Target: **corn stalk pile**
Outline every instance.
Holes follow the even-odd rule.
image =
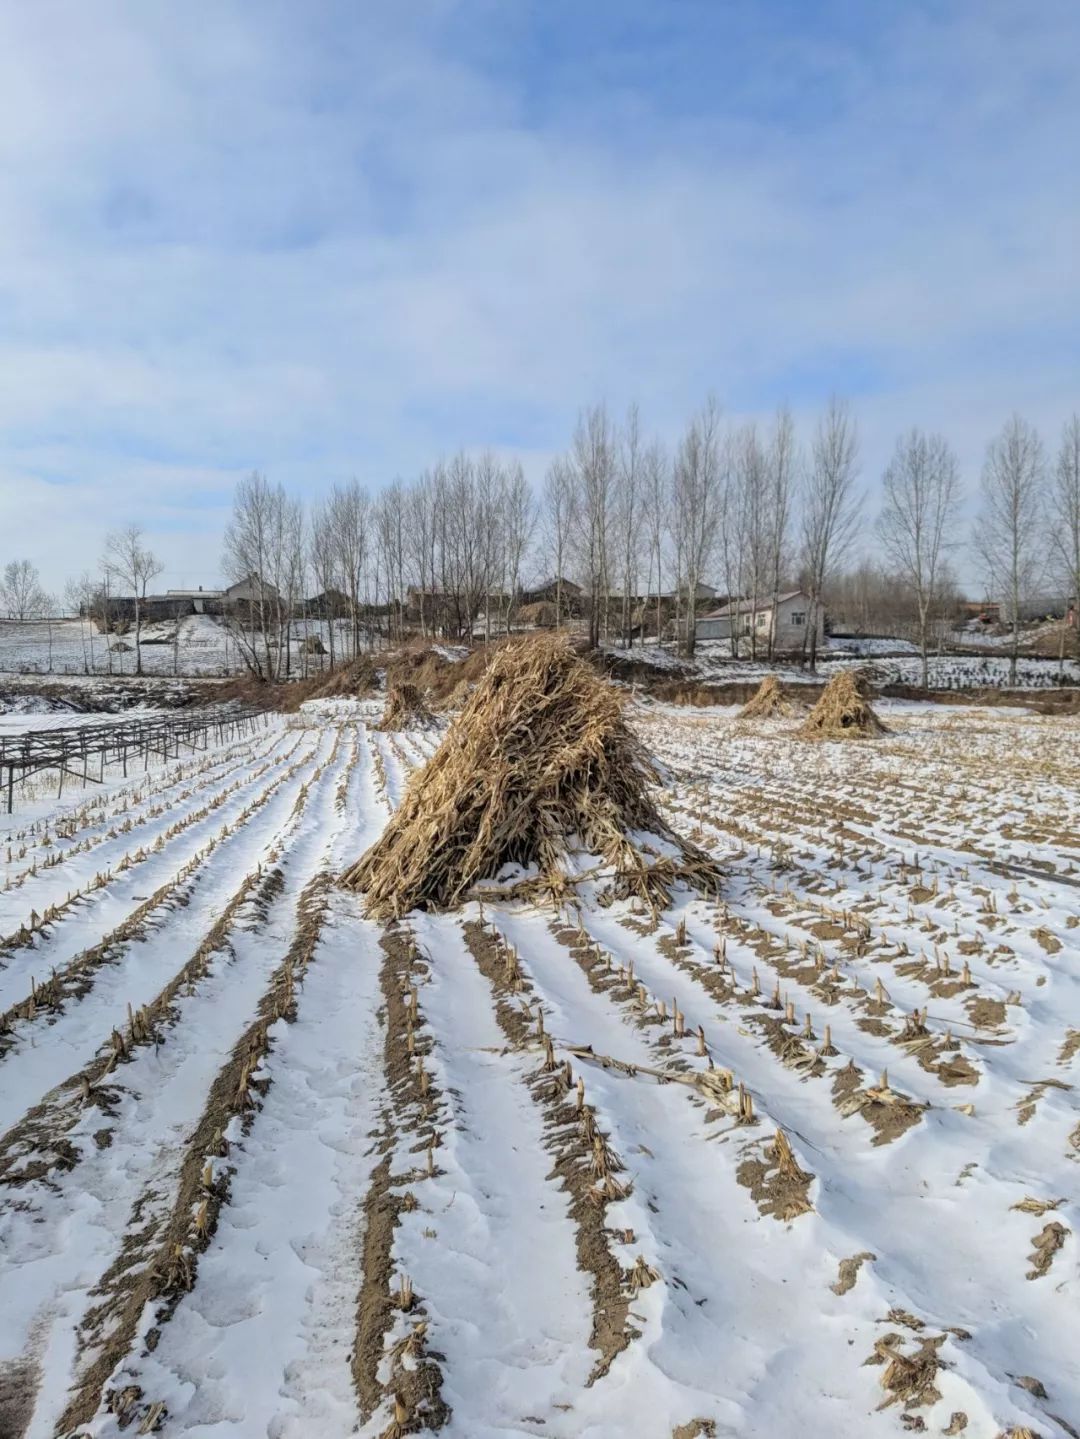
[[[494,881],[505,865],[535,867],[539,876],[507,892],[561,896],[582,877],[568,861],[575,852],[599,857],[618,894],[639,896],[654,906],[666,902],[670,883],[681,880],[714,890],[719,878],[709,858],[675,835],[658,814],[650,790],[660,780],[655,766],[624,720],[621,696],[576,654],[565,636],[552,635],[499,651],[429,763],[412,777],[402,801],[377,843],[342,876],[344,885],[365,894],[368,913],[381,919],[399,916],[414,908],[445,909],[456,907],[482,881]]]
[[[798,732],[804,738],[830,739],[863,738],[888,733],[887,729],[875,713],[862,691],[857,676],[847,670],[841,670],[829,681],[817,703]]]
[[[419,690],[413,683],[390,680],[388,684],[386,702],[383,715],[377,727],[384,731],[394,731],[409,727],[418,728],[430,727],[434,722],[434,717]]]
[[[756,693],[744,706],[740,712],[740,718],[790,717],[795,714],[797,707],[785,694],[776,675],[770,674],[763,679]]]

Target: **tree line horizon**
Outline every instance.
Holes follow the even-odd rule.
[[[589,643],[669,635],[687,658],[695,655],[697,606],[679,600],[707,584],[764,610],[787,588],[801,588],[808,601],[806,665],[816,667],[816,618],[831,597],[874,590],[918,640],[925,684],[932,623],[958,598],[952,556],[965,548],[985,588],[1011,622],[1010,679],[1015,682],[1022,609],[1050,586],[1074,602],[1080,591],[1080,413],[1068,417],[1054,453],[1029,421],[1014,413],[988,444],[977,487],[978,511],[968,534],[959,528],[965,490],[955,452],[945,436],[913,427],[900,436],[882,476],[877,512],[872,514],[862,482],[858,425],[846,400],[832,398],[804,440],[784,405],[768,425],[726,423],[712,396],[690,419],[673,447],[645,436],[636,403],[617,421],[601,403],[580,412],[569,447],[551,461],[540,487],[531,487],[518,460],[464,452],[371,495],[356,479],[333,487],[326,497],[309,505],[257,471],[238,481],[223,543],[222,568],[231,582],[253,579],[263,590],[238,638],[251,671],[274,680],[288,667],[288,647],[271,645],[312,593],[344,595],[352,617],[351,652],[359,653],[365,614],[383,613],[388,641],[404,637],[410,592],[412,627],[450,638],[472,638],[480,614],[486,636],[509,629],[529,570],[573,579],[582,589],[581,618]],[[89,570],[66,582],[63,601],[82,613],[119,585],[135,600],[136,642],[149,585],[164,568],[136,524],[109,533],[96,573]],[[0,607],[9,618],[28,619],[57,609],[29,560],[10,560],[0,574]],[[851,550],[872,531],[881,547],[880,560]]]

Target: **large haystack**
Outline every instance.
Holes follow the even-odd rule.
[[[637,894],[655,905],[667,901],[669,883],[680,878],[714,887],[719,877],[708,858],[673,834],[657,812],[649,787],[659,779],[653,764],[625,722],[620,695],[576,655],[565,636],[551,634],[498,651],[430,762],[414,774],[382,837],[343,877],[345,885],[366,893],[367,912],[386,919],[416,908],[451,909],[488,880],[487,894],[506,865],[535,868],[536,876],[501,893],[561,895],[582,877],[581,855],[598,855],[602,867],[590,876],[610,878],[617,894]]]
[[[888,732],[886,726],[880,721],[863,693],[858,676],[847,670],[841,670],[829,681],[817,703],[798,732],[804,738],[829,739],[866,738]]]
[[[775,674],[770,674],[763,679],[756,693],[744,706],[740,712],[740,718],[779,718],[790,717],[796,713],[796,707],[785,695]]]
[[[406,728],[426,728],[435,723],[434,717],[418,688],[407,681],[388,679],[386,702],[383,715],[376,728],[385,731],[394,731]]]

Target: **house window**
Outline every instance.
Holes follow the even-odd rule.
[[[802,611],[793,611],[790,617],[791,626],[798,627],[805,625],[806,619],[806,614]]]
[[[764,628],[767,622],[768,617],[767,612],[759,612],[756,618],[756,623],[758,628]]]

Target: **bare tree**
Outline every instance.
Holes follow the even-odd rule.
[[[415,582],[419,620],[422,635],[436,634],[437,608],[435,601],[435,578],[439,487],[435,477],[430,471],[426,471],[409,488],[407,499],[406,538],[409,570]]]
[[[247,621],[246,632],[242,618],[233,631],[246,666],[259,677],[272,681],[277,674],[271,643],[274,609],[269,579],[275,564],[275,553],[281,531],[280,511],[286,500],[281,486],[271,486],[264,476],[254,472],[237,484],[232,516],[225,530],[223,564],[226,574],[235,582],[247,582],[248,592],[244,614]]]
[[[328,510],[330,527],[336,554],[336,569],[348,599],[352,617],[352,652],[354,657],[359,653],[361,598],[370,543],[371,504],[367,493],[355,478],[346,484],[335,486],[331,493]]]
[[[577,497],[575,508],[576,534],[580,568],[586,581],[588,596],[588,637],[590,646],[598,647],[605,624],[608,597],[610,593],[609,545],[615,477],[615,449],[611,426],[604,406],[598,405],[588,410],[579,417],[573,441],[572,459]]]
[[[46,595],[40,583],[39,571],[28,559],[11,560],[5,565],[0,582],[0,602],[8,618],[23,621],[41,617],[48,607]]]
[[[723,478],[720,447],[720,412],[716,401],[711,396],[690,423],[678,447],[673,468],[673,494],[672,517],[676,545],[677,593],[681,596],[685,588],[685,619],[682,650],[688,658],[693,658],[696,645],[696,602],[698,588],[715,554]]]
[[[857,520],[860,498],[856,490],[858,467],[858,439],[856,426],[844,401],[833,398],[819,423],[813,440],[811,461],[805,480],[802,514],[802,559],[808,591],[807,629],[809,649],[803,648],[811,670],[816,670],[817,638],[824,589],[837,555],[850,541]]]
[[[293,625],[298,611],[302,608],[305,584],[308,575],[305,517],[302,504],[298,501],[285,499],[279,508],[280,535],[275,550],[275,569],[274,573],[278,618],[278,633],[281,646],[279,654],[284,656],[284,672],[287,679],[291,674],[291,660]],[[305,669],[307,651],[304,647]],[[279,676],[282,667],[279,657]]]
[[[479,602],[483,608],[485,644],[491,640],[492,589],[501,577],[502,566],[504,475],[493,454],[486,449],[473,464],[473,485],[476,505],[485,518],[479,529],[477,537],[477,568],[485,577],[483,591]],[[497,608],[501,610],[503,601],[496,599]]]
[[[326,502],[315,508],[310,519],[308,545],[310,571],[322,597],[322,607],[326,614],[329,663],[331,671],[335,668],[338,621],[336,598],[340,590],[337,547],[335,541],[331,508]]]
[[[553,460],[547,471],[544,486],[544,536],[545,548],[554,572],[557,621],[561,626],[564,616],[562,585],[573,536],[577,527],[576,511],[577,497],[574,471],[570,461],[560,457]]]
[[[989,447],[982,474],[982,504],[975,531],[975,542],[989,590],[1004,597],[1011,624],[1010,683],[1015,685],[1017,678],[1022,603],[1030,596],[1045,560],[1043,538],[1045,463],[1043,444],[1036,430],[1018,414],[1013,416]]]
[[[779,615],[779,594],[788,558],[798,462],[794,425],[790,411],[782,406],[776,414],[766,456],[767,518],[767,567],[771,604],[771,619],[768,631],[768,659],[772,661]]]
[[[94,640],[94,612],[98,586],[90,572],[85,570],[77,577],[73,577],[66,582],[64,590],[65,604],[72,613],[79,617],[83,654],[84,672],[89,674],[95,671]]]
[[[915,428],[899,440],[893,457],[884,474],[884,505],[878,520],[878,531],[887,556],[915,593],[923,688],[929,686],[928,651],[931,612],[938,602],[945,555],[955,543],[955,526],[963,493],[956,459],[946,440],[938,435],[927,436]]]
[[[655,593],[655,624],[657,645],[661,642],[663,626],[663,573],[664,539],[669,529],[671,501],[669,464],[664,449],[659,441],[653,441],[646,450],[643,459],[643,509],[649,559],[647,593]],[[653,587],[655,574],[655,592]]]
[[[740,599],[743,579],[742,545],[743,541],[743,521],[740,502],[737,437],[729,432],[722,439],[719,446],[720,477],[714,503],[716,518],[716,556],[724,589],[729,605],[736,605]],[[738,610],[728,610],[732,617],[729,640],[732,655],[737,657],[739,649],[738,627],[735,621]]]
[[[504,472],[501,511],[501,535],[502,575],[501,582],[505,597],[504,628],[509,633],[513,613],[519,599],[526,554],[531,543],[537,520],[536,504],[520,463],[515,462]]]
[[[1077,628],[1076,646],[1080,652],[1080,414],[1074,414],[1065,426],[1056,464],[1050,498],[1050,505],[1053,521],[1052,532],[1061,570],[1066,582],[1066,607],[1072,603],[1073,621]]]
[[[618,535],[619,561],[621,572],[621,643],[628,648],[632,646],[634,608],[639,587],[641,560],[641,540],[644,515],[643,490],[645,482],[645,458],[640,432],[640,419],[637,404],[631,404],[618,441],[615,510],[615,523]]]
[[[373,511],[375,539],[378,553],[378,562],[386,584],[386,598],[390,633],[400,640],[403,632],[407,558],[406,543],[407,533],[404,486],[400,480],[396,480],[376,498]]]
[[[135,633],[136,675],[142,675],[141,640],[142,614],[150,581],[162,572],[163,564],[143,543],[143,532],[139,526],[133,524],[112,533],[106,539],[106,564],[118,583],[126,587],[133,598]]]
[[[739,592],[748,603],[747,613],[751,658],[756,660],[759,631],[758,617],[765,618],[761,602],[770,587],[771,528],[765,457],[754,425],[749,425],[739,432],[734,442],[739,570]]]

